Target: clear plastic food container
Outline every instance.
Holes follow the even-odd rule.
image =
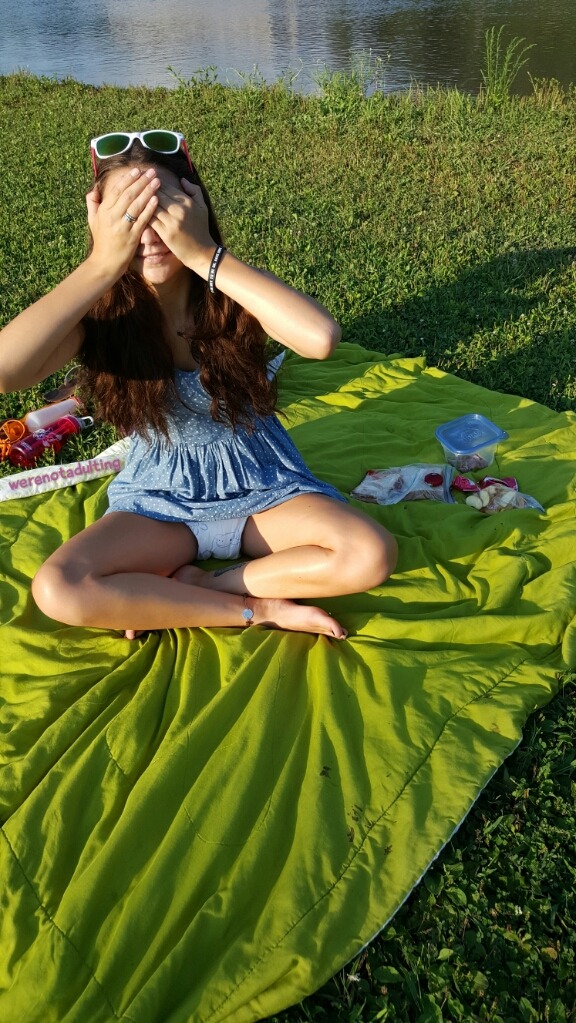
[[[508,438],[508,433],[479,413],[470,413],[441,425],[435,430],[435,435],[443,448],[446,461],[460,471],[476,471],[487,467],[493,462],[498,443]]]

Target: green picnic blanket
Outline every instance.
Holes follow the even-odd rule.
[[[358,504],[398,536],[399,568],[386,585],[370,592],[320,602],[351,631],[347,641],[257,629],[175,629],[131,643],[108,631],[65,627],[41,615],[30,596],[30,577],[53,549],[104,512],[107,479],[0,504],[1,625],[0,630],[0,1019],[14,1023],[249,1023],[278,1011],[319,987],[385,925],[461,822],[489,778],[518,743],[526,717],[554,695],[559,670],[576,664],[575,484],[576,415],[557,413],[518,397],[491,392],[428,367],[419,359],[391,358],[343,344],[331,360],[314,364],[289,355],[280,375],[285,421],[311,469],[348,494],[370,468],[443,461],[435,426],[470,411],[483,413],[509,433],[490,473],[518,477],[521,489],[539,500],[546,512],[525,509],[487,516],[460,503],[406,502],[390,507]]]

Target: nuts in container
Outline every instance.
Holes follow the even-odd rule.
[[[508,433],[479,413],[470,413],[439,426],[435,432],[436,439],[441,443],[446,461],[460,471],[473,472],[487,467],[493,462],[499,441],[508,439]]]

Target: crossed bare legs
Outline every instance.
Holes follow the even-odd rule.
[[[331,615],[318,607],[297,603],[293,600],[269,597],[256,597],[249,594],[250,598],[246,603],[255,614],[251,624],[291,631],[302,631],[328,635],[338,639],[345,639],[348,633]],[[184,565],[174,573],[171,577],[185,584],[220,592],[235,593],[242,597],[248,592],[242,588],[243,565],[208,572],[191,565]],[[130,630],[126,630],[126,638],[136,638]],[[229,573],[229,577],[220,581],[221,577]],[[246,602],[242,598],[242,609]]]
[[[372,519],[349,506],[318,494],[303,495],[248,519],[243,536],[243,553],[251,559],[243,564],[209,572],[191,565],[198,549],[192,532],[183,523],[168,523],[125,512],[110,513],[59,547],[40,569],[33,582],[33,596],[41,610],[50,617],[69,624],[125,631],[126,638],[134,638],[143,631],[182,627],[238,627],[243,625],[244,594],[250,594],[249,604],[254,612],[253,625],[321,634],[343,640],[347,634],[343,626],[321,608],[296,601],[359,592],[380,585],[395,568],[396,545],[392,536]]]

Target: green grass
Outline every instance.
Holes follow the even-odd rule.
[[[91,184],[88,138],[112,128],[164,125],[182,129],[219,210],[230,248],[240,256],[269,269],[323,301],[343,323],[345,339],[380,351],[425,355],[429,363],[494,389],[519,393],[556,410],[576,410],[576,272],[574,230],[576,183],[576,93],[551,82],[536,83],[529,99],[502,97],[498,104],[450,90],[414,90],[408,95],[367,94],[366,82],[358,72],[350,78],[325,76],[318,97],[298,97],[283,85],[268,87],[249,80],[240,90],[219,86],[208,73],[167,90],[100,88],[15,76],[0,79],[2,162],[0,178],[0,322],[5,322],[53,285],[83,257],[86,235],[83,193]],[[456,836],[388,928],[361,956],[312,997],[274,1018],[278,1023],[394,1020],[409,1023],[449,1021],[576,1021],[576,915],[574,911],[576,810],[574,678],[567,678],[559,696],[529,721],[523,743],[491,783]],[[93,455],[114,438],[103,426],[70,442],[61,460]],[[27,393],[0,396],[0,420],[40,406],[45,384]]]
[[[529,62],[526,55],[530,50],[534,48],[535,44],[523,46],[524,40],[514,36],[505,47],[503,43],[504,25],[497,29],[493,25],[485,34],[485,62],[481,74],[483,86],[483,98],[490,104],[497,107],[508,101],[513,84],[522,68]]]

